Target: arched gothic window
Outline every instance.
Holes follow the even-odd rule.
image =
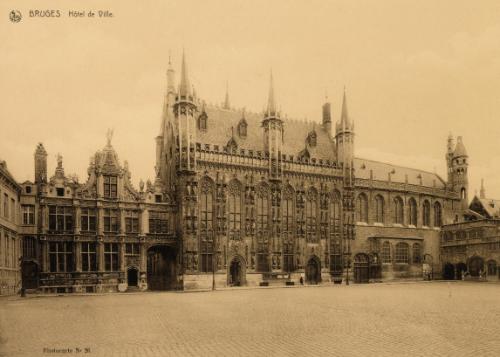
[[[232,239],[240,239],[241,215],[241,193],[240,186],[238,182],[233,181],[229,185],[228,205],[229,219],[229,237]]]
[[[375,217],[375,221],[378,223],[384,223],[384,199],[382,196],[378,195],[375,198],[375,208],[376,212]]]
[[[261,272],[266,272],[270,270],[269,260],[268,231],[269,209],[269,194],[267,188],[261,186],[258,191],[256,202],[256,209],[257,215],[256,219],[257,239],[257,270]]]
[[[395,251],[395,263],[403,263],[408,264],[409,262],[409,247],[407,243],[401,242],[396,244]]]
[[[306,201],[306,240],[309,242],[317,242],[317,233],[316,235],[317,228],[317,224],[316,220],[317,214],[317,194],[315,190],[311,189],[308,193]]]
[[[332,195],[329,205],[330,205],[329,215],[330,221],[330,268],[331,272],[339,273],[342,272],[343,267],[342,264],[342,248],[340,234],[341,201],[339,192],[335,191]]]
[[[412,253],[413,263],[415,264],[419,264],[422,262],[421,249],[421,245],[418,243],[414,243],[412,247]]]
[[[386,241],[382,244],[381,254],[381,258],[383,263],[389,263],[392,261],[391,256],[391,246],[390,242]]]
[[[201,130],[207,130],[207,126],[208,118],[207,114],[204,112],[199,116],[198,121],[198,128]]]
[[[202,272],[211,272],[213,269],[213,228],[213,184],[208,180],[204,180],[201,185],[200,200],[199,211],[200,209],[200,253],[201,257],[199,270]]]
[[[442,212],[441,205],[439,202],[435,202],[434,207],[434,226],[437,227],[441,227],[442,225]]]
[[[399,196],[394,199],[394,223],[398,224],[402,224],[404,223],[403,218],[403,202],[402,200]]]
[[[423,204],[423,223],[422,221],[423,226],[425,226],[429,227],[430,225],[430,205],[429,201],[425,200]]]
[[[357,201],[357,205],[358,221],[361,222],[368,222],[368,201],[366,195],[362,192],[358,197]]]
[[[413,197],[409,199],[408,204],[408,224],[410,225],[417,226],[417,216],[418,218],[417,209],[417,205],[415,200]]]

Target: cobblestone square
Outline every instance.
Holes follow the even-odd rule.
[[[239,289],[199,293],[154,293],[26,298],[5,298],[0,301],[0,356],[59,356],[63,355],[118,356],[327,356],[498,356],[500,349],[498,329],[500,285],[484,283],[441,282],[262,289]]]

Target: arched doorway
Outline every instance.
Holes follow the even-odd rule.
[[[229,267],[228,278],[228,286],[241,286],[245,284],[245,261],[241,257],[237,256],[231,260]]]
[[[355,283],[368,283],[369,281],[369,256],[363,253],[360,253],[355,255],[354,260],[354,279]]]
[[[449,263],[446,263],[443,268],[443,279],[446,280],[454,280],[455,278],[455,270],[453,264]]]
[[[168,290],[177,288],[176,275],[177,275],[176,268],[176,252],[174,247],[166,246],[154,246],[148,249],[147,258],[147,276],[148,288],[151,290]]]
[[[21,271],[22,269],[22,287],[25,289],[37,289],[38,287],[39,278],[38,274],[39,274],[38,266],[35,262],[31,261],[26,261],[22,263]]]
[[[472,257],[469,261],[469,272],[472,277],[479,277],[484,271],[484,261],[481,257],[475,256],[476,257]]]
[[[127,283],[129,287],[136,287],[138,284],[138,269],[134,267],[130,267],[127,271]]]
[[[306,277],[306,282],[310,284],[318,284],[321,280],[321,264],[318,257],[314,256],[309,259],[307,264],[305,273]]]

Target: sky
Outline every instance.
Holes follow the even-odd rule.
[[[49,174],[54,172],[57,153],[62,153],[66,174],[76,173],[84,182],[90,156],[105,146],[107,129],[114,129],[113,144],[121,161],[128,160],[134,183],[154,177],[155,141],[159,129],[169,56],[178,75],[183,48],[186,54],[190,79],[200,97],[210,103],[222,103],[228,83],[231,106],[259,112],[265,107],[271,68],[278,104],[290,118],[320,121],[325,95],[331,103],[334,121],[338,120],[344,85],[350,114],[355,122],[355,156],[436,172],[446,178],[446,143],[449,133],[462,136],[469,156],[469,189],[472,196],[484,177],[487,196],[500,198],[500,169],[498,154],[500,132],[500,1],[321,1],[317,0],[301,1],[151,1],[139,3],[135,1],[22,1],[3,0],[0,4],[0,157],[18,181],[33,180],[33,153],[38,142],[42,141],[49,155]],[[61,17],[30,17],[30,10],[59,10]],[[96,17],[73,18],[68,16],[69,11],[96,11]],[[9,12],[15,8],[24,16],[19,23],[9,22]],[[113,18],[98,18],[98,9],[113,12]]]

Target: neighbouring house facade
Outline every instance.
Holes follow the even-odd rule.
[[[21,254],[20,241],[18,233],[19,211],[19,207],[21,188],[9,171],[5,161],[0,161],[0,295],[11,295],[16,293],[20,288],[21,277],[20,274],[19,259]]]
[[[22,184],[23,235],[23,275],[27,288],[50,292],[85,292],[122,290],[133,287],[155,290],[174,289],[206,289],[225,286],[307,283],[313,284],[351,280],[357,283],[398,279],[420,279],[424,276],[440,277],[440,226],[458,221],[467,208],[468,186],[467,176],[468,158],[461,138],[449,138],[446,156],[448,171],[446,180],[433,173],[360,158],[354,154],[354,124],[349,115],[345,92],[337,123],[333,125],[330,102],[323,104],[321,123],[292,120],[280,114],[275,99],[272,77],[265,112],[257,113],[231,108],[228,94],[222,106],[209,105],[198,97],[189,81],[186,64],[183,57],[179,84],[176,89],[173,69],[169,64],[160,133],[156,138],[156,179],[135,189],[130,181],[130,173],[127,163],[121,164],[111,144],[111,133],[105,147],[91,158],[86,182],[82,183],[65,175],[61,157],[52,178],[47,176],[47,153],[41,143],[35,150],[35,181]]]
[[[441,236],[441,258],[443,266],[442,278],[449,279],[484,279],[496,281],[500,279],[500,270],[497,266],[500,262],[500,200],[486,198],[484,186],[482,182],[479,198],[475,196],[471,202],[469,208],[464,214],[464,221],[443,226]]]

